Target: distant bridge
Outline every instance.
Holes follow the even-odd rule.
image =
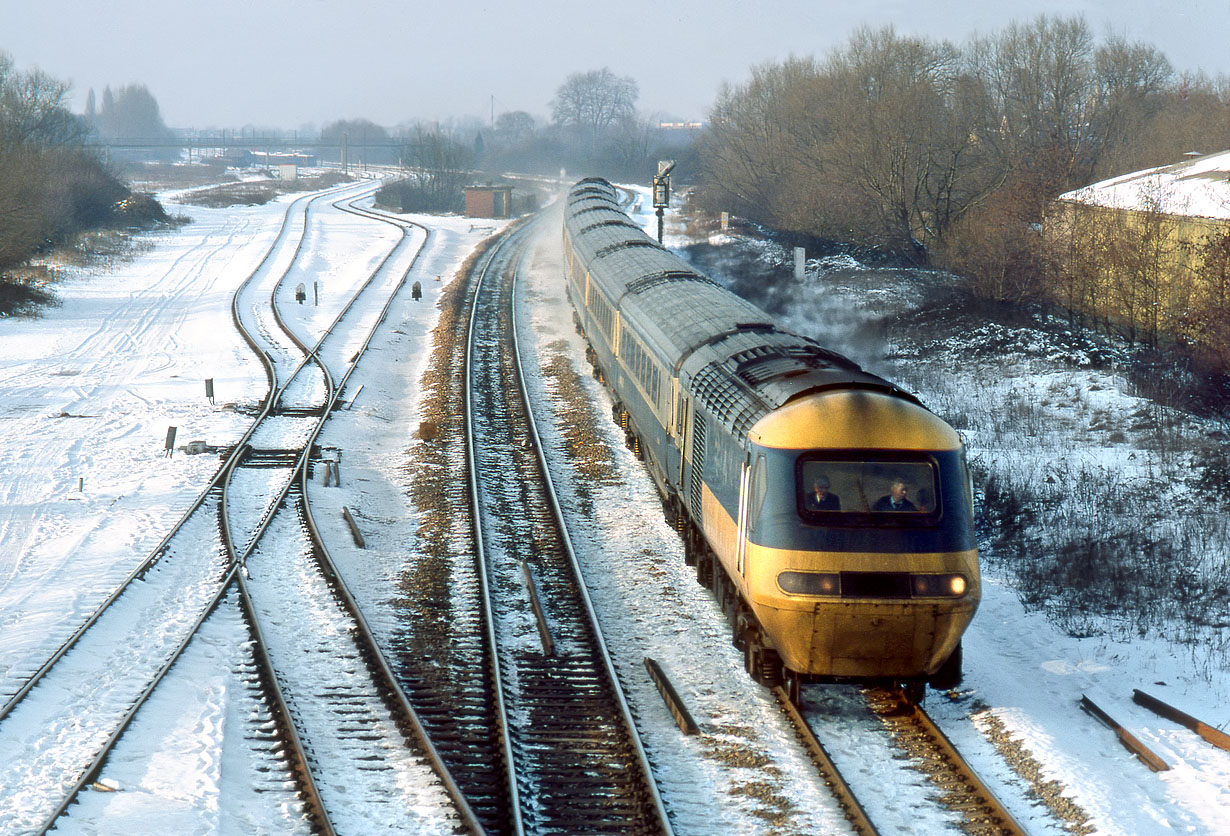
[[[331,138],[327,139],[272,135],[236,135],[230,131],[216,134],[205,134],[181,135],[157,138],[142,137],[101,139],[85,143],[86,147],[105,149],[146,149],[199,148],[247,150],[296,150],[339,149],[345,144],[349,149],[368,148],[380,148],[399,149],[411,143],[391,139],[367,140],[362,137],[350,137],[345,140]]]

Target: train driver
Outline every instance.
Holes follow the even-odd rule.
[[[904,481],[900,479],[894,479],[890,485],[890,493],[882,497],[874,504],[872,510],[877,512],[894,511],[915,511],[919,509],[907,498],[907,488]]]
[[[812,492],[807,495],[805,503],[806,510],[821,511],[841,511],[839,496],[830,492],[830,482],[826,476],[820,475],[814,482]]]

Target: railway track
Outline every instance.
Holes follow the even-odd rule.
[[[525,406],[513,333],[512,291],[532,230],[523,225],[486,251],[471,272],[451,323],[449,349],[440,363],[467,369],[463,380],[449,379],[444,434],[450,443],[436,445],[434,470],[452,475],[438,480],[444,508],[470,508],[466,514],[442,511],[436,545],[430,546],[413,584],[419,594],[406,605],[414,624],[394,653],[403,659],[412,701],[488,833],[670,833],[670,826],[577,573],[549,484],[538,458],[534,431]],[[530,601],[532,587],[543,615],[541,629]],[[459,474],[469,482],[468,494],[454,490]]]
[[[863,692],[867,709],[883,723],[883,730],[892,746],[907,758],[910,765],[925,775],[935,790],[937,803],[956,816],[962,832],[979,836],[1024,836],[1027,832],[981,779],[920,705],[909,701],[899,692],[871,687]],[[870,836],[881,833],[822,742],[828,720],[804,709],[792,699],[788,689],[779,686],[772,689],[774,697],[815,764],[821,779],[833,795],[855,834]]]
[[[294,622],[285,609],[274,613],[251,600],[240,569],[259,548],[269,548],[264,538],[289,493],[301,496],[312,443],[341,390],[317,352],[398,250],[412,238],[403,224],[402,237],[312,349],[280,320],[277,296],[304,243],[312,203],[330,196],[326,193],[291,203],[270,251],[233,297],[232,313],[236,325],[265,365],[270,388],[251,428],[227,454],[224,464],[190,510],[144,564],[70,637],[0,710],[0,739],[15,763],[0,780],[0,793],[14,801],[9,823],[19,832],[46,832],[99,771],[139,710],[237,583],[259,649],[253,659],[271,692],[271,722],[280,729],[309,814],[322,832],[334,832],[330,808],[346,808],[351,832],[361,831],[362,814],[316,790],[314,772],[326,758],[313,756],[312,739],[303,740],[297,727],[310,728],[320,743],[328,736],[306,720],[314,711],[361,718],[363,727],[341,725],[334,739],[372,748],[368,727],[384,727],[389,758],[360,774],[377,775],[388,786],[413,784],[429,788],[413,802],[434,814],[477,830],[465,803],[432,750],[356,609],[319,547],[308,545],[294,553],[313,556],[320,577],[328,578],[343,634],[352,637],[354,648],[334,654],[332,667],[352,675],[361,668],[371,680],[356,688],[335,687],[315,694],[301,679],[287,687],[288,672],[301,674],[298,661],[272,666],[260,625]],[[270,314],[285,336],[274,350],[284,361],[278,364],[247,325],[243,301],[261,283],[271,284]],[[388,284],[389,298],[341,378],[342,385],[404,283],[408,268]],[[310,508],[299,502],[298,524],[289,527],[311,535]],[[249,501],[231,510],[228,498],[235,485]],[[415,780],[407,780],[409,753],[421,760]],[[301,352],[300,362],[287,372],[293,356],[287,341]],[[306,386],[294,382],[305,375],[315,378]],[[386,793],[386,807],[400,798]],[[424,780],[423,769],[439,778]]]
[[[324,424],[319,420],[306,440],[292,474],[287,507],[276,522],[278,531],[258,544],[243,560],[249,571],[243,586],[250,599],[254,620],[259,624],[279,693],[308,752],[302,760],[320,800],[317,816],[326,832],[352,832],[408,826],[431,827],[450,817],[472,833],[480,828],[423,731],[418,717],[406,701],[373,636],[325,548],[305,499],[309,452]],[[289,384],[284,390],[279,409],[293,416],[330,412],[352,371],[410,271],[406,267],[369,329],[347,328],[346,333],[366,330],[367,336],[353,354],[330,346],[327,339],[347,316],[373,318],[353,306],[357,293],[313,348],[286,329],[307,358],[313,358],[325,385],[326,403],[288,398]],[[345,371],[336,377],[325,357],[344,357]],[[405,750],[409,746],[422,752],[422,763],[408,763]],[[365,289],[391,261],[396,248],[374,270]],[[399,248],[410,239],[404,233]],[[425,818],[414,821],[414,811]]]
[[[519,818],[524,832],[655,833],[669,831],[669,823],[581,578],[545,465],[522,381],[512,302],[516,279],[526,255],[529,226],[513,234],[488,265],[475,293],[467,367],[472,497],[496,654],[497,685],[502,691],[509,756],[514,767]]]

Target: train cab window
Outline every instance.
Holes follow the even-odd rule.
[[[864,521],[880,524],[920,524],[932,521],[939,515],[937,469],[931,460],[881,460],[833,459],[808,456],[800,460],[798,468],[798,504],[803,517],[819,523],[854,523]]]

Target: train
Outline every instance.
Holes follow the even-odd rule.
[[[977,610],[981,588],[970,479],[964,446],[957,432],[911,394],[806,336],[781,328],[765,313],[664,248],[623,212],[620,191],[604,179],[586,178],[573,185],[564,201],[563,256],[567,293],[595,375],[611,392],[614,418],[657,485],[668,517],[683,537],[685,558],[720,603],[750,676],[767,686],[785,686],[796,701],[801,683],[819,681],[889,684],[918,702],[930,687],[949,690],[961,683],[961,638]]]

